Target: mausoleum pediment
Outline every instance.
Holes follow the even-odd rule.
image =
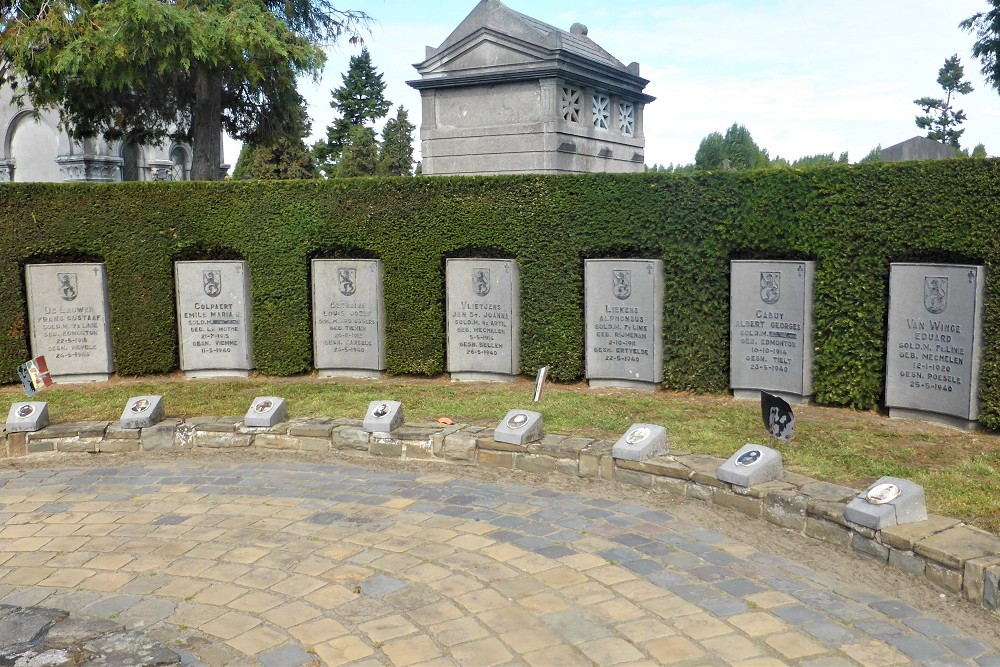
[[[499,68],[520,67],[537,63],[545,58],[545,54],[525,44],[518,44],[494,35],[480,33],[479,35],[439,54],[433,58],[427,69],[422,71],[423,76],[431,76],[452,73],[469,73],[475,71],[490,71]]]

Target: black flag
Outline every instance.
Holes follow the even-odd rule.
[[[791,406],[780,397],[761,391],[761,411],[764,424],[771,436],[788,441],[792,439],[794,428],[794,416]]]

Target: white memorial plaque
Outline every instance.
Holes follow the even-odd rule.
[[[32,356],[44,356],[53,382],[107,381],[114,369],[111,341],[106,269],[103,263],[74,263],[70,264],[38,264],[26,266],[26,284]]]
[[[982,340],[982,320],[985,274],[984,266],[933,264],[900,264],[890,266],[888,335],[886,369],[886,401],[890,416],[923,419],[961,428],[975,428],[979,413],[979,375]]]
[[[383,285],[381,260],[316,259],[312,261],[314,357],[319,374],[325,377],[380,377],[385,369]]]
[[[812,291],[816,263],[803,261],[732,261],[731,266],[730,354],[730,384],[736,398],[759,400],[761,390],[777,395],[790,403],[805,403],[812,394]]]
[[[448,259],[446,263],[448,368],[453,380],[488,381],[512,381],[519,371],[520,347],[519,274],[515,260],[491,259]]]
[[[184,261],[175,263],[175,271],[181,367],[188,377],[237,376],[247,377],[251,368],[251,318],[249,284],[246,261]]]
[[[655,389],[663,379],[662,338],[663,302],[663,260],[585,260],[586,354],[586,375],[591,386],[607,386],[649,389]]]

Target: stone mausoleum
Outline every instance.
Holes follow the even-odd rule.
[[[625,65],[589,38],[587,27],[576,22],[567,32],[515,11],[496,0],[482,0],[438,48],[427,47],[426,59],[415,66],[421,78],[407,83],[420,91],[422,99],[421,140],[422,170],[425,175],[461,174],[635,172],[644,170],[643,107],[656,99],[642,92],[649,81],[640,77],[638,62]]]
[[[101,138],[89,138],[79,141],[72,139],[66,131],[59,128],[59,114],[57,109],[41,109],[36,117],[29,102],[20,108],[13,100],[14,92],[9,85],[0,85],[0,182],[129,181],[186,180],[190,170],[192,153],[189,145],[166,142],[160,146],[138,145],[121,142],[108,142]],[[0,63],[0,75],[4,74],[5,64]]]

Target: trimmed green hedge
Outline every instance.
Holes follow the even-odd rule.
[[[663,258],[665,266],[664,387],[699,392],[721,392],[727,389],[729,260],[739,258],[816,259],[814,382],[817,402],[871,409],[883,400],[889,262],[900,261],[957,261],[1000,267],[1000,160],[952,160],[948,161],[684,175],[660,174],[389,179],[273,182],[78,184],[3,184],[0,195],[0,381],[16,382],[15,366],[28,358],[23,265],[34,261],[102,260],[108,268],[113,342],[118,374],[139,375],[172,371],[179,366],[171,263],[182,258],[243,258],[248,261],[252,287],[254,363],[263,374],[292,375],[310,371],[312,352],[308,259],[325,256],[374,256],[384,259],[388,371],[395,374],[436,374],[445,370],[444,258],[475,253],[518,258],[521,273],[522,373],[549,364],[553,379],[570,382],[584,376],[583,259],[606,257]],[[994,308],[999,283],[988,273],[981,396],[983,424],[1000,429],[1000,309]]]

